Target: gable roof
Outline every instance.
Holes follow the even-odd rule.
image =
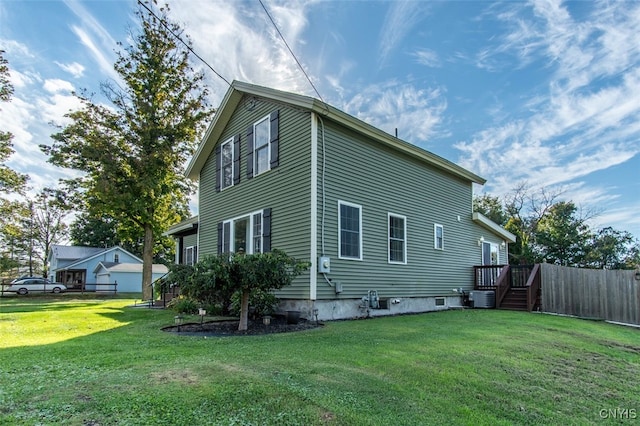
[[[94,269],[92,273],[96,273],[103,269],[109,272],[127,272],[142,273],[143,264],[133,263],[126,263],[104,262],[99,262]],[[168,273],[168,267],[162,264],[152,264],[152,273],[160,273],[164,274]]]
[[[335,121],[365,136],[369,139],[404,153],[432,166],[448,172],[465,180],[480,184],[485,184],[486,180],[470,171],[437,155],[395,137],[350,115],[315,98],[242,82],[234,80],[224,97],[213,119],[186,170],[185,175],[193,180],[197,180],[200,173],[231,117],[245,95],[260,97],[317,113],[326,119]]]
[[[50,255],[58,259],[70,260],[83,258],[99,253],[103,252],[106,248],[100,248],[84,246],[74,246],[56,245],[52,245],[50,251]]]
[[[72,268],[80,264],[91,260],[110,252],[118,250],[123,252],[129,255],[134,259],[141,264],[143,263],[142,259],[141,259],[129,252],[123,248],[118,246],[116,246],[106,249],[97,249],[99,250],[88,256],[82,258],[78,258],[75,262],[58,269],[63,270]]]

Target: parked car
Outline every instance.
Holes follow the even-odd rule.
[[[20,277],[14,279],[9,283],[12,284],[13,284],[19,281],[27,279],[34,279],[43,278],[40,276],[30,276],[24,275]]]
[[[11,285],[5,292],[14,292],[21,295],[25,295],[30,292],[39,293],[45,292],[60,293],[67,290],[66,286],[61,283],[52,282],[44,278],[35,278],[31,277],[24,279],[18,280]]]

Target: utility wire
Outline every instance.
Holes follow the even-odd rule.
[[[174,37],[178,40],[197,58],[203,63],[220,78],[224,81],[230,86],[232,84],[219,73],[207,62],[193,50],[191,46],[184,41],[179,35],[175,33],[165,21],[157,16],[149,7],[142,2],[142,0],[138,0],[138,4],[144,8],[162,24]]]
[[[275,29],[287,48],[297,64],[314,90],[316,94],[321,101],[326,104],[322,97],[306,72],[288,44],[282,33],[280,31],[274,20],[268,11],[262,0],[259,1],[262,7],[269,18]]]

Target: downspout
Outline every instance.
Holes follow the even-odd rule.
[[[310,259],[311,263],[310,274],[310,291],[309,296],[310,300],[315,301],[317,297],[317,280],[318,274],[317,270],[318,248],[318,218],[317,214],[318,200],[318,144],[318,129],[316,113],[311,112],[311,152],[310,207]]]

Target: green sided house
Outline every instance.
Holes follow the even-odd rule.
[[[474,286],[474,265],[507,264],[507,244],[515,241],[515,237],[483,216],[472,212],[473,183],[484,184],[485,180],[462,167],[395,137],[314,98],[235,81],[231,86],[186,171],[188,177],[199,182],[199,217],[172,227],[167,233],[175,237],[178,247],[176,260],[181,263],[208,255],[243,250],[248,253],[264,252],[278,248],[297,258],[309,260],[312,265],[309,272],[297,278],[293,285],[278,291],[282,310],[300,310],[303,316],[325,320],[431,311],[462,305],[462,297],[454,289],[472,290]]]

